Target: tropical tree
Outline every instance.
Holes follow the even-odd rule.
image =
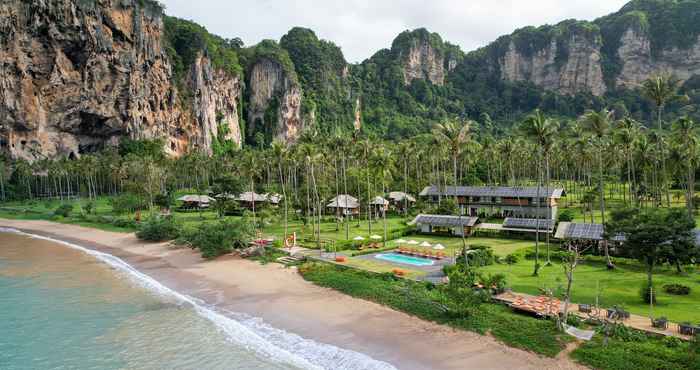
[[[673,128],[675,136],[675,140],[678,144],[680,152],[687,168],[686,187],[686,205],[688,213],[692,218],[694,212],[694,206],[693,202],[695,185],[695,172],[697,167],[698,155],[698,138],[697,129],[693,120],[687,116],[681,118],[674,123]]]
[[[600,195],[600,207],[602,224],[605,224],[605,187],[603,165],[603,155],[607,138],[610,130],[613,117],[613,112],[604,109],[598,112],[589,111],[582,116],[581,119],[584,125],[585,129],[593,135],[598,155],[598,184]],[[612,270],[614,266],[610,257],[608,245],[604,241],[604,247],[607,267]]]

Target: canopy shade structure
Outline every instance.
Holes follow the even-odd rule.
[[[414,240],[411,240],[407,242],[407,244],[414,245],[416,245],[420,243]]]
[[[191,203],[209,203],[215,201],[215,199],[210,197],[206,195],[184,195],[176,200]]]
[[[438,250],[444,250],[445,248],[444,246],[440,244],[435,244],[437,245],[433,246],[433,249]]]
[[[366,240],[365,239],[365,238],[361,236],[356,236],[358,237],[353,238],[353,240],[358,241]]]
[[[429,242],[425,241],[419,245],[422,247],[430,247],[432,246]]]
[[[347,194],[343,194],[331,199],[331,202],[326,206],[329,208],[348,208],[352,209],[360,207],[359,201],[355,198]]]
[[[406,243],[406,240],[402,239],[399,239],[394,242],[398,243]]]
[[[378,240],[382,239],[382,237],[378,235],[373,235],[369,237],[371,238],[369,239]]]

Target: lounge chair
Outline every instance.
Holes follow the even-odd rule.
[[[668,329],[668,321],[666,317],[661,317],[657,319],[652,319],[651,322],[653,328],[665,330]]]

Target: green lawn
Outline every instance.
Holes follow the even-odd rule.
[[[648,316],[650,312],[650,306],[641,302],[639,291],[646,278],[644,270],[637,263],[625,264],[619,263],[615,271],[608,271],[604,263],[587,262],[577,267],[572,293],[572,301],[578,303],[594,303],[598,294],[600,306],[607,307],[621,305],[633,313]],[[654,278],[657,289],[661,290],[663,284],[678,283],[691,287],[691,295],[679,296],[670,295],[662,291],[658,292],[658,302],[654,309],[654,317],[665,316],[676,322],[690,321],[700,325],[700,274],[696,271],[684,276],[679,275],[671,267],[657,269]],[[498,264],[485,267],[480,270],[487,273],[506,273],[508,283],[514,291],[532,294],[538,294],[542,288],[562,291],[567,283],[561,264],[555,263],[541,268],[539,276],[533,278],[534,261],[522,258],[517,264],[511,266]]]

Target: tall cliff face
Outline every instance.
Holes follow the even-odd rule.
[[[553,39],[547,47],[528,56],[518,51],[514,42],[511,41],[505,54],[499,61],[502,78],[511,82],[522,81],[527,81],[545,89],[571,95],[582,92],[589,92],[597,96],[603,95],[606,91],[601,65],[600,45],[593,43],[586,39],[574,35],[567,41],[567,45],[563,46]],[[568,56],[560,59],[561,47],[567,47]]]
[[[392,52],[400,62],[403,75],[404,83],[407,87],[413,80],[418,79],[429,81],[434,85],[442,86],[445,82],[447,70],[454,67],[456,63],[455,59],[446,62],[445,51],[445,46],[440,37],[436,33],[431,33],[424,29],[416,29],[418,30],[404,32],[395,39],[392,46]]]
[[[269,136],[287,141],[294,141],[301,132],[303,125],[301,114],[302,93],[299,84],[292,79],[278,61],[268,58],[259,58],[251,67],[248,76],[249,81],[248,102],[248,132],[263,132]]]
[[[122,138],[163,138],[168,152],[176,155],[194,146],[209,152],[212,138],[217,132],[215,118],[218,113],[229,119],[232,127],[231,138],[240,137],[237,122],[236,98],[241,93],[238,79],[225,77],[214,71],[206,58],[200,58],[191,68],[186,78],[195,98],[183,105],[173,84],[171,65],[164,47],[162,13],[153,3],[136,0],[9,0],[0,4],[0,149],[14,157],[32,160],[64,156],[71,157],[96,150],[107,144],[115,144]]]
[[[677,47],[661,50],[657,57],[652,54],[650,35],[630,27],[622,36],[620,40],[620,46],[617,53],[621,64],[621,71],[616,80],[617,87],[628,87],[633,88],[637,86],[651,75],[663,73],[671,73],[683,82],[689,79],[694,75],[700,75],[700,36],[697,37],[696,41],[692,46],[682,49]]]

